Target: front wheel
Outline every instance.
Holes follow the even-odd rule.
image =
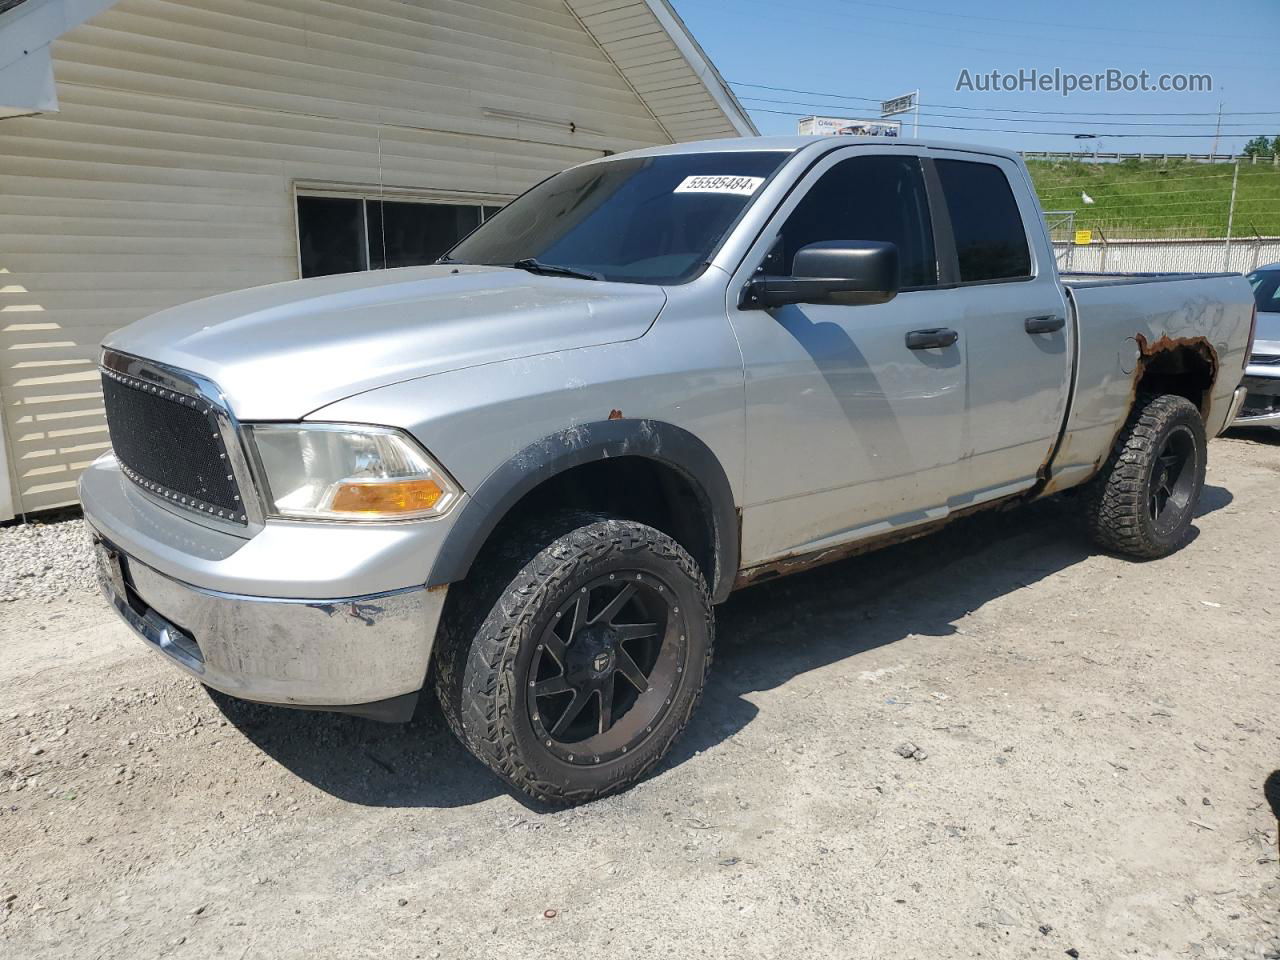
[[[503,586],[474,638],[460,638],[439,651],[438,692],[447,721],[472,753],[513,786],[540,801],[561,804],[579,803],[622,790],[636,781],[662,757],[685,726],[699,698],[712,655],[713,624],[709,590],[695,562],[678,543],[650,526],[597,517],[538,548],[537,542],[527,545],[533,557]]]
[[[1207,458],[1207,443],[1203,421],[1197,408],[1188,399],[1174,394],[1142,399],[1116,440],[1111,456],[1091,485],[1086,502],[1091,538],[1104,549],[1142,559],[1160,558],[1174,551],[1187,536],[1204,483]]]

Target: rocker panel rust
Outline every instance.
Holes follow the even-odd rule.
[[[984,511],[1008,509],[1022,502],[1060,492],[1066,488],[1058,484],[1052,470],[1054,458],[1061,445],[1061,435],[1051,448],[1039,471],[1040,481],[1028,491],[954,511],[945,517],[905,529],[814,551],[790,554],[740,572],[732,585],[735,590],[792,573],[803,571],[932,534],[960,518]],[[1151,342],[1143,333],[1135,333],[1132,338],[1138,347],[1139,355],[1130,379],[1128,409],[1133,410],[1143,377],[1159,359],[1185,349],[1190,350],[1208,364],[1209,380],[1196,403],[1207,420],[1214,386],[1218,380],[1219,361],[1217,352],[1208,338],[1203,336],[1175,337],[1165,334]],[[1127,414],[1120,421],[1103,454],[1094,462],[1093,472],[1100,470],[1115,446],[1128,420]]]

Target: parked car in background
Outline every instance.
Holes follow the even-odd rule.
[[[1246,391],[1246,397],[1240,412],[1233,423],[1238,426],[1269,426],[1280,429],[1280,261],[1257,269],[1246,277],[1253,288],[1257,311],[1256,334],[1242,385]]]
[[[1186,538],[1204,481],[1208,442],[1236,416],[1253,312],[1251,290],[1240,275],[1060,276],[1027,169],[1017,153],[984,147],[839,136],[710,141],[642,150],[581,164],[541,183],[488,220],[436,265],[302,280],[222,295],[160,313],[107,336],[100,366],[113,449],[84,472],[80,490],[108,598],[141,638],[204,684],[243,698],[404,721],[432,683],[449,724],[475,756],[515,787],[546,802],[577,803],[627,787],[658,762],[691,718],[713,656],[714,605],[739,588],[926,532],[959,515],[1072,489],[1097,544],[1138,559],[1166,556]]]

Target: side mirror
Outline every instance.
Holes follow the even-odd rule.
[[[885,303],[898,294],[898,252],[895,243],[873,241],[823,241],[804,246],[795,254],[791,276],[758,276],[745,285],[738,305],[743,309],[762,309],[796,303],[858,305]]]

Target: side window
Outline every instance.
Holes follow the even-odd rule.
[[[937,283],[937,266],[926,192],[918,158],[910,156],[875,155],[849,158],[831,167],[811,188],[788,217],[780,232],[779,241],[765,262],[766,272],[789,275],[796,251],[808,244],[821,241],[883,241],[898,245],[901,288],[930,286]]]
[[[1031,276],[1031,261],[1022,218],[1007,178],[999,167],[988,163],[943,159],[933,161],[942,186],[955,240],[961,282],[1026,278]]]
[[[298,196],[297,209],[301,270],[302,277],[320,276],[364,270],[368,268],[368,259],[364,202],[359,198]]]

